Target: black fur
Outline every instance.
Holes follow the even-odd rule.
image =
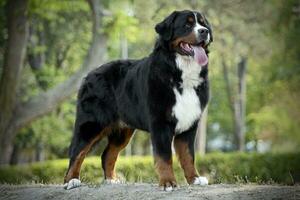
[[[155,29],[159,36],[152,53],[147,57],[140,60],[119,60],[108,63],[90,72],[84,80],[78,94],[77,113],[73,140],[70,149],[71,164],[75,157],[83,146],[94,138],[106,127],[110,126],[119,128],[120,121],[130,127],[144,130],[150,132],[154,151],[154,154],[166,159],[170,159],[171,155],[171,146],[172,140],[175,135],[175,128],[177,120],[172,114],[172,109],[176,101],[173,88],[177,88],[180,91],[181,76],[182,72],[176,65],[175,60],[175,49],[169,44],[175,39],[190,33],[192,29],[187,29],[183,27],[186,22],[187,15],[192,15],[192,11],[176,11],[160,23],[156,25]],[[208,101],[208,69],[206,65],[199,75],[205,81],[195,89],[199,97],[202,109],[205,107]],[[188,142],[191,154],[194,154],[193,146],[194,142],[196,126],[194,124],[190,129],[175,137]],[[119,135],[111,134],[110,138],[117,137],[117,141],[123,138]],[[208,28],[212,37],[211,29],[206,19],[204,26]],[[201,16],[199,12],[196,16]],[[208,52],[207,45],[205,49]]]

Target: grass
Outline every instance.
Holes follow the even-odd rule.
[[[196,166],[200,174],[208,177],[211,183],[253,183],[264,184],[273,183],[290,185],[295,183],[294,178],[292,174],[300,172],[300,153],[296,153],[274,154],[270,153],[266,154],[248,153],[212,153],[204,156],[205,157],[196,156]],[[63,183],[63,178],[68,166],[68,159],[61,159],[23,165],[4,167],[0,167],[0,183],[19,184],[37,183],[54,184],[58,184]],[[144,182],[151,183],[157,181],[157,175],[155,174],[152,156],[133,156],[131,157],[119,157],[116,167],[118,176],[129,182]],[[100,157],[87,157],[84,162],[81,173],[81,181],[94,184],[100,182],[103,178],[103,173],[101,167]],[[183,173],[175,157],[174,160],[174,170],[178,183],[185,184]]]

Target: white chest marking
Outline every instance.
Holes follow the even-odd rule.
[[[176,103],[174,107],[173,108],[173,113],[177,120],[177,123],[175,129],[176,133],[180,133],[185,131],[189,129],[193,124],[196,120],[200,118],[201,111],[199,98],[198,97],[194,89],[192,88],[188,88],[190,89],[184,89],[181,95],[175,88],[174,91],[176,99]]]
[[[183,56],[179,54],[176,54],[176,62],[177,66],[182,72],[181,79],[182,77],[182,87],[183,89],[187,88],[191,88],[195,87],[199,85],[204,81],[203,78],[199,77],[200,72],[202,67],[197,63],[193,57],[189,56]]]
[[[197,64],[197,62],[191,57],[178,55],[177,53],[176,58],[177,67],[183,72],[181,77],[183,82],[181,86],[182,88],[182,94],[180,94],[176,87],[173,90],[175,95],[176,101],[175,106],[174,104],[172,111],[174,117],[175,115],[177,122],[175,129],[176,132],[179,133],[183,132],[189,129],[195,122],[195,121],[199,119],[201,114],[201,110],[199,97],[198,97],[194,88],[202,83],[204,81],[199,76],[201,70],[201,66]]]

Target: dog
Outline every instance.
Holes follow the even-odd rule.
[[[139,60],[118,60],[105,64],[89,73],[83,81],[78,93],[77,110],[73,136],[69,151],[70,160],[69,167],[64,179],[66,189],[71,189],[80,186],[79,176],[81,165],[87,153],[94,144],[105,137],[108,137],[108,144],[101,157],[105,181],[112,183],[119,183],[115,172],[115,165],[119,152],[126,147],[132,136],[135,129],[145,130],[150,133],[152,142],[155,168],[159,178],[159,185],[168,191],[176,188],[176,182],[172,167],[172,141],[186,179],[189,184],[207,185],[209,181],[204,177],[199,176],[194,166],[194,143],[197,126],[201,113],[207,104],[209,99],[208,64],[208,46],[213,41],[212,30],[208,20],[199,12],[186,10],[182,11],[175,11],[155,26],[155,30],[158,34],[158,38],[155,44],[153,51],[149,56]]]

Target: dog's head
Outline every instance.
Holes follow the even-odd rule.
[[[172,49],[178,53],[185,56],[193,56],[197,60],[199,64],[203,65],[207,64],[207,47],[213,40],[212,32],[211,27],[209,23],[202,13],[193,11],[186,10],[182,11],[175,11],[161,22],[156,25],[155,28],[156,32],[160,35],[161,39],[167,42]]]

